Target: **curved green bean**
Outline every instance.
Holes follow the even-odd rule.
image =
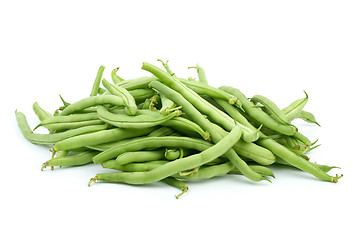
[[[105,104],[111,104],[117,106],[123,106],[124,102],[122,98],[117,96],[111,95],[102,95],[98,96],[94,96],[85,98],[71,104],[63,110],[60,114],[62,116],[68,115],[74,112],[98,105]]]
[[[130,138],[143,136],[154,130],[152,128],[136,129],[125,129],[115,128],[113,129],[104,130],[91,133],[83,134],[78,136],[70,137],[61,141],[57,142],[53,147],[54,151],[58,151],[69,150],[78,148],[92,146],[112,142],[118,141]]]
[[[105,68],[104,66],[100,66],[100,67],[97,73],[95,80],[93,84],[92,90],[90,96],[96,96],[98,94],[98,90],[100,85],[101,79]]]
[[[135,115],[137,111],[137,106],[134,97],[124,88],[120,86],[115,85],[110,83],[105,79],[103,79],[102,82],[103,86],[112,94],[120,97],[123,98],[124,102],[125,107],[126,106],[125,110],[128,115]]]
[[[71,137],[87,133],[94,132],[106,129],[108,125],[97,125],[87,126],[71,130],[69,130],[65,132],[50,134],[41,134],[33,133],[27,122],[25,115],[23,113],[16,111],[15,113],[17,122],[20,129],[25,138],[32,143],[36,144],[40,144],[49,145]]]
[[[119,112],[116,114],[112,113],[102,106],[98,106],[97,111],[99,118],[103,121],[117,127],[122,128],[146,128],[156,126],[161,124],[167,121],[172,118],[180,115],[180,111],[176,110],[169,114],[165,115],[160,114],[159,111],[142,110],[138,110],[136,116],[129,116],[125,114],[120,114]]]
[[[47,167],[62,166],[79,166],[84,165],[90,163],[92,163],[92,158],[99,152],[95,152],[91,151],[89,152],[85,152],[70,156],[59,157],[53,158],[43,163],[41,170],[42,170]]]

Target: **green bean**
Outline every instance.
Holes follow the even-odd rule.
[[[210,140],[210,136],[208,131],[204,131],[199,125],[192,121],[182,117],[174,117],[169,120],[161,124],[161,125],[174,128],[176,130],[180,132],[184,129],[187,129],[193,132],[197,133],[205,140],[211,141]]]
[[[171,114],[165,115],[160,114],[158,111],[142,110],[138,110],[136,116],[129,116],[125,114],[119,114],[121,113],[114,114],[109,111],[103,106],[98,106],[97,111],[99,118],[103,121],[117,127],[124,128],[146,128],[155,126],[159,125],[180,114],[180,111],[177,110],[172,112]]]
[[[101,79],[105,68],[104,66],[100,66],[100,67],[97,73],[92,89],[90,96],[96,96],[98,94],[98,90],[100,85]]]
[[[209,166],[202,167],[192,174],[186,175],[177,174],[173,175],[175,177],[181,179],[191,180],[206,179],[213,178],[213,177],[226,175],[229,172],[234,169],[234,165],[230,162],[228,162],[221,164],[217,165]]]
[[[165,154],[164,150],[159,150],[155,151],[139,151],[125,152],[121,154],[117,157],[115,162],[116,166],[123,165],[134,162],[146,162],[160,160],[164,159]]]
[[[335,168],[341,169],[339,168],[341,167],[333,166],[324,165],[313,162],[308,161],[308,163],[309,163],[315,166],[320,169],[326,173]],[[277,158],[276,160],[276,164],[289,166],[294,167],[293,165],[292,165],[280,158]]]
[[[182,192],[179,194],[174,196],[178,199],[181,195],[182,195],[188,191],[188,185],[185,183],[175,178],[171,177],[168,177],[161,180],[161,181],[167,184],[175,187],[181,190]]]
[[[123,98],[124,102],[125,107],[126,106],[125,110],[128,115],[135,115],[137,111],[137,106],[134,97],[124,88],[120,86],[115,85],[110,83],[105,79],[104,80],[103,78],[102,83],[108,91],[112,94],[120,97]]]
[[[37,125],[47,128],[48,130],[55,131],[60,131],[70,129],[74,129],[86,126],[97,125],[103,125],[104,123],[102,120],[98,119],[96,120],[92,120],[73,122],[54,123],[47,124],[43,124]]]
[[[41,108],[37,102],[35,102],[32,107],[33,107],[33,109],[34,113],[38,116],[39,120],[42,121],[52,116],[50,113],[45,110]]]
[[[183,97],[183,93],[179,93],[157,81],[153,81],[150,85],[162,93],[166,94],[166,96],[174,101],[178,105],[182,106],[183,111],[187,113],[192,119],[194,121],[205,130],[209,132],[212,140],[216,143],[222,138],[221,134],[215,129],[213,127],[212,123],[205,119],[201,113],[188,101]],[[251,170],[248,166],[237,154],[232,148],[225,154],[231,161],[240,171],[244,173],[244,175],[254,181],[260,181],[264,179],[262,176]]]
[[[296,114],[302,110],[308,101],[308,95],[304,90],[305,96],[306,94],[305,98],[299,99],[295,101],[288,106],[281,110],[285,115],[286,115],[287,119],[292,119]]]
[[[288,120],[291,121],[297,118],[299,118],[309,123],[313,123],[319,126],[321,125],[316,121],[316,120],[313,114],[309,112],[302,110],[300,111],[294,115],[292,115],[291,119]]]
[[[260,109],[256,108],[253,103],[248,100],[237,88],[223,86],[219,88],[238,98],[247,114],[265,126],[281,133],[287,135],[293,135],[297,130],[294,126],[290,125],[281,124],[276,121],[267,114]]]
[[[42,126],[44,125],[56,123],[67,123],[84,121],[91,120],[97,120],[99,119],[96,112],[92,112],[90,113],[72,114],[71,115],[63,116],[51,116],[41,121],[41,123],[37,126]]]
[[[261,95],[254,95],[251,99],[251,101],[255,104],[259,103],[263,105],[265,109],[269,112],[269,115],[275,119],[277,121],[282,124],[290,124],[286,116],[279,108],[276,104],[269,99]]]
[[[185,137],[169,136],[164,137],[142,137],[130,140],[131,141],[120,141],[98,155],[93,159],[95,164],[100,163],[109,159],[116,157],[121,154],[128,151],[139,151],[148,148],[176,147],[179,147],[195,149],[199,151],[203,151],[208,148],[214,145],[204,140]]]
[[[195,68],[197,71],[199,81],[205,84],[208,84],[205,74],[204,69],[197,64],[197,66],[195,67],[188,67],[188,69],[193,68]]]
[[[54,144],[59,141],[75,136],[87,133],[94,132],[106,129],[108,125],[98,125],[88,126],[71,130],[66,131],[66,132],[50,134],[41,134],[33,133],[27,122],[25,115],[23,113],[16,111],[15,113],[17,122],[20,129],[25,138],[32,143],[37,144],[43,144],[45,145]]]
[[[88,97],[71,104],[63,110],[60,114],[62,116],[68,115],[74,112],[82,110],[91,107],[102,104],[111,104],[117,106],[121,106],[125,105],[123,99],[117,96],[111,95],[99,95],[101,96],[96,96]]]
[[[256,142],[261,146],[265,147],[271,151],[276,155],[285,161],[294,166],[304,171],[309,173],[318,178],[325,181],[333,182],[337,182],[339,178],[341,178],[342,177],[337,175],[335,176],[331,176],[327,174],[319,168],[296,154],[292,152],[285,147],[275,142],[274,140],[268,138],[266,139],[260,139]]]
[[[159,59],[156,61],[160,61],[168,74],[174,77],[176,77],[175,73],[170,69],[168,64],[168,60],[165,62]]]
[[[140,78],[126,80],[120,83],[119,86],[121,86],[128,90],[144,89],[148,88],[148,84],[152,81],[157,80],[158,79],[154,76],[145,76],[143,77],[138,77]]]
[[[123,79],[116,74],[119,69],[119,67],[116,68],[111,71],[111,76],[112,80],[114,83],[114,84],[118,85],[125,80]]]
[[[92,133],[83,134],[78,136],[70,137],[61,141],[57,142],[54,146],[54,151],[58,151],[69,150],[83,147],[88,146],[92,146],[112,142],[119,141],[125,139],[136,137],[143,136],[147,134],[153,130],[153,128],[137,129],[125,129],[116,128],[112,129],[99,131]]]
[[[258,173],[259,173],[263,176],[267,177],[268,176],[275,178],[275,176],[271,169],[268,168],[264,166],[260,165],[249,165],[250,168]],[[229,170],[228,174],[242,174],[238,169],[234,169],[230,171]]]
[[[130,172],[108,173],[97,174],[95,177],[90,180],[89,184],[90,186],[91,182],[99,180],[107,182],[120,182],[132,184],[144,184],[153,182],[158,181],[177,173],[183,171],[190,169],[195,168],[213,160],[222,155],[226,153],[231,148],[234,143],[238,141],[241,135],[242,129],[240,126],[236,125],[229,134],[214,145],[198,154],[193,155],[173,161],[167,163],[153,170],[146,172]]]
[[[49,166],[51,167],[58,166],[79,166],[87,164],[92,162],[92,158],[99,152],[93,152],[89,151],[91,152],[84,152],[76,155],[60,157],[53,158],[43,163],[41,170]]]

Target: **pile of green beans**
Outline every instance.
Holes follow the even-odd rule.
[[[32,143],[37,144],[49,145],[52,157],[42,165],[41,171],[46,168],[79,166],[92,163],[101,164],[103,168],[114,169],[112,173],[100,173],[90,179],[89,185],[97,181],[138,185],[147,184],[160,181],[181,190],[177,198],[188,190],[188,182],[200,179],[206,179],[232,174],[239,174],[255,182],[275,178],[270,166],[290,166],[306,172],[322,180],[336,183],[341,176],[327,174],[330,170],[338,167],[322,165],[309,160],[308,153],[319,145],[305,137],[291,121],[301,119],[309,123],[318,124],[313,114],[303,110],[308,100],[308,95],[281,109],[272,101],[266,97],[259,95],[248,98],[239,90],[230,86],[214,87],[209,85],[203,68],[199,66],[193,67],[197,70],[198,81],[192,78],[185,79],[178,77],[169,67],[167,62],[161,61],[164,70],[145,62],[141,68],[152,75],[138,78],[125,80],[117,75],[118,67],[111,72],[112,83],[103,78],[104,66],[99,67],[90,95],[72,103],[68,103],[60,96],[63,105],[51,114],[39,106],[36,101],[33,105],[33,109],[40,122],[32,131],[23,113],[16,111],[16,118],[20,129],[25,138]],[[42,134],[33,132],[39,127],[47,128],[50,133]]]

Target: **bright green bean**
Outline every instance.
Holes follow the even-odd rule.
[[[161,181],[167,184],[175,187],[181,190],[182,192],[179,194],[174,196],[178,199],[181,195],[182,195],[188,191],[188,185],[185,183],[175,178],[171,177],[168,177],[161,180]]]
[[[87,164],[92,162],[92,158],[99,152],[95,152],[89,151],[90,152],[85,152],[70,156],[59,157],[53,158],[45,162],[42,167],[41,170],[49,166],[51,167],[58,166],[79,166]]]
[[[263,105],[265,109],[269,112],[269,115],[275,119],[277,121],[282,124],[290,124],[286,116],[279,108],[276,104],[266,97],[265,97],[261,95],[254,95],[251,99],[251,101],[255,104],[259,103]]]
[[[287,119],[292,119],[296,114],[302,110],[308,101],[308,95],[304,90],[305,96],[305,98],[299,99],[295,101],[288,106],[281,110],[285,115],[286,115]]]
[[[38,116],[39,120],[42,121],[52,116],[50,113],[45,110],[41,108],[37,102],[35,102],[32,107],[33,107],[33,109],[34,113]]]
[[[197,64],[197,66],[195,67],[188,67],[189,69],[191,68],[195,68],[197,71],[199,81],[205,84],[209,84],[208,83],[205,73],[204,69]]]
[[[98,106],[97,111],[99,118],[103,121],[117,127],[124,128],[146,128],[156,126],[161,124],[167,121],[172,118],[180,115],[180,111],[176,110],[169,114],[165,115],[160,114],[159,111],[142,110],[138,110],[136,116],[129,116],[125,114],[120,114],[119,112],[116,114],[112,113],[102,106]]]
[[[71,104],[67,107],[60,114],[61,116],[65,116],[77,111],[78,111],[91,107],[98,105],[105,104],[111,104],[117,106],[123,106],[124,102],[122,98],[117,96],[111,95],[102,95],[98,96],[94,96],[85,98]]]
[[[92,146],[112,142],[119,141],[125,139],[143,136],[154,130],[152,128],[136,129],[125,129],[115,128],[113,129],[98,131],[93,133],[83,134],[78,136],[70,137],[61,141],[57,142],[54,146],[54,150],[57,151],[69,150],[83,147],[88,146]]]
[[[123,79],[116,74],[119,69],[119,67],[116,68],[111,71],[111,76],[112,80],[114,83],[114,84],[118,85],[125,80]]]
[[[128,115],[135,115],[137,111],[137,106],[134,97],[124,88],[120,86],[115,85],[110,83],[105,79],[104,80],[103,78],[102,83],[108,91],[112,94],[120,97],[123,98],[124,102],[125,107],[126,106],[125,110]]]
[[[46,145],[53,144],[62,140],[75,136],[87,133],[94,132],[106,129],[108,125],[96,125],[83,127],[71,130],[66,131],[66,132],[50,134],[41,134],[33,133],[27,122],[25,115],[23,113],[16,111],[16,119],[18,123],[18,125],[22,133],[26,139],[32,143],[37,144],[42,144]]]
[[[101,79],[105,68],[104,66],[100,66],[100,67],[97,73],[92,89],[90,96],[96,96],[98,94],[98,90],[100,85]]]

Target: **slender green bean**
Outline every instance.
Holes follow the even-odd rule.
[[[58,151],[69,150],[83,147],[88,146],[92,146],[112,142],[118,141],[130,138],[143,136],[154,130],[152,128],[136,129],[127,129],[115,128],[113,129],[104,130],[91,133],[83,134],[78,136],[70,137],[61,141],[57,142],[54,146],[54,151]]]
[[[103,78],[102,83],[108,91],[112,94],[120,97],[123,98],[124,102],[125,107],[126,106],[125,110],[128,115],[135,115],[137,111],[137,106],[134,97],[124,88],[120,86],[115,85],[110,83],[105,79],[104,80]]]
[[[70,156],[59,157],[53,158],[45,162],[42,167],[41,170],[49,166],[51,167],[58,166],[79,166],[84,165],[90,163],[92,163],[92,158],[99,152],[95,152],[89,151],[91,152],[85,152]]]
[[[199,81],[205,84],[209,84],[208,83],[205,73],[204,69],[197,64],[197,66],[195,67],[188,67],[189,69],[191,68],[195,68],[197,71]]]
[[[100,66],[100,67],[97,73],[92,89],[90,96],[96,96],[98,94],[98,90],[100,85],[101,79],[105,68],[104,66]]]
[[[71,137],[87,133],[94,132],[106,129],[108,125],[99,125],[87,126],[71,130],[66,131],[66,132],[50,134],[41,134],[33,133],[27,122],[25,115],[23,113],[16,111],[15,113],[17,122],[20,129],[25,138],[32,143],[36,144],[40,144],[49,145]]]
[[[63,110],[60,114],[61,116],[65,116],[77,111],[78,111],[91,107],[103,104],[111,104],[117,106],[123,106],[124,102],[122,98],[117,96],[111,95],[101,95],[99,96],[94,96],[85,98],[71,104]]]
[[[35,102],[32,107],[33,107],[33,109],[34,113],[38,116],[39,120],[42,121],[52,116],[50,113],[45,110],[41,108],[37,102]]]
[[[123,79],[116,74],[119,69],[119,67],[116,68],[111,71],[111,76],[112,80],[114,83],[114,84],[118,85],[125,80]]]
[[[136,116],[129,116],[125,114],[119,114],[121,113],[114,114],[109,111],[103,106],[98,106],[97,111],[99,118],[103,121],[117,127],[122,128],[146,128],[156,126],[161,124],[167,121],[172,118],[180,115],[180,111],[176,110],[169,114],[163,115],[158,111],[142,110],[138,110]]]

